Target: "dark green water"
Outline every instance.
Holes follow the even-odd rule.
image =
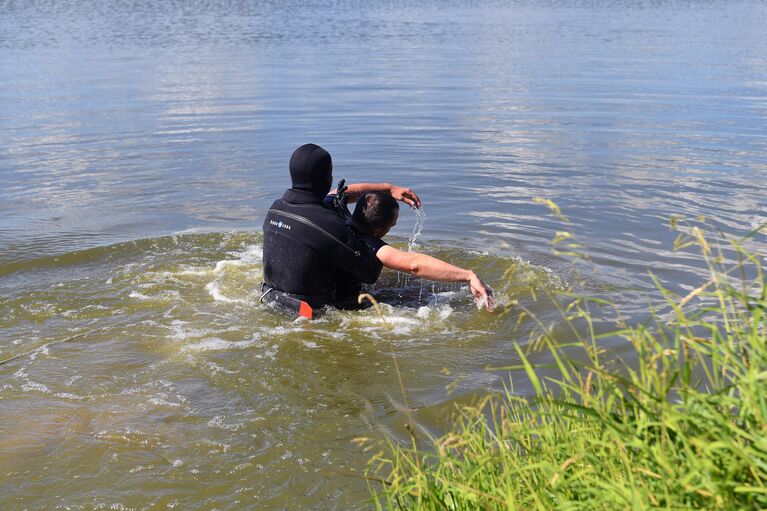
[[[0,359],[27,354],[0,367],[0,495],[4,509],[347,509],[368,507],[366,486],[360,475],[369,456],[351,441],[360,436],[402,435],[401,398],[390,352],[396,352],[418,427],[436,435],[453,406],[508,383],[509,374],[486,368],[516,363],[515,343],[526,344],[528,328],[515,329],[522,306],[555,323],[556,310],[534,297],[574,284],[617,300],[629,319],[640,320],[653,291],[648,270],[679,293],[700,286],[703,268],[690,253],[674,253],[668,217],[704,215],[713,227],[739,234],[767,220],[767,8],[763,2],[426,2],[416,7],[407,2],[114,2],[0,2]],[[474,269],[497,290],[500,313],[479,311],[462,286],[424,284],[388,272],[371,292],[384,302],[386,324],[372,312],[329,312],[313,323],[291,321],[260,306],[257,290],[261,277],[261,222],[270,202],[288,186],[287,162],[292,149],[311,140],[333,153],[336,177],[356,181],[388,181],[413,187],[426,205],[418,249]],[[549,242],[561,229],[574,232],[591,260],[577,265],[550,254]],[[417,215],[404,211],[390,241],[405,248]],[[564,224],[534,200],[537,196],[556,200],[572,223]],[[515,392],[532,392],[524,378],[512,374]],[[763,237],[753,246],[764,253]]]

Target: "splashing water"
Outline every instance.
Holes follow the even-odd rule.
[[[421,208],[416,209],[416,221],[410,238],[408,244],[407,251],[412,252],[414,247],[416,247],[419,245],[415,242],[422,231],[425,219],[425,214],[423,206],[419,207]]]
[[[434,369],[434,350],[447,345],[438,365],[463,370],[462,393],[503,385],[484,367],[516,356],[514,344],[507,341],[517,317],[476,313],[462,284],[414,279],[404,285],[397,274],[386,272],[373,292],[384,310],[385,322],[371,310],[353,311],[330,309],[310,324],[284,316],[259,303],[258,283],[263,279],[262,234],[257,232],[193,233],[132,241],[19,263],[21,271],[0,275],[0,362],[23,355],[0,366],[0,403],[18,402],[30,413],[20,414],[0,404],[0,452],[19,449],[22,456],[0,456],[0,471],[11,486],[23,488],[24,473],[49,466],[52,476],[43,471],[41,483],[73,494],[72,501],[97,490],[101,482],[128,500],[137,486],[166,485],[173,492],[191,491],[175,482],[204,480],[221,486],[220,500],[202,502],[204,508],[220,507],[245,481],[262,500],[274,487],[296,480],[308,494],[316,481],[302,482],[303,469],[320,475],[336,467],[366,463],[367,454],[351,450],[336,432],[341,428],[358,437],[367,433],[368,423],[350,424],[346,411],[361,401],[384,403],[392,365],[382,343],[390,341],[408,363],[409,385],[433,389],[416,394],[416,402],[443,402],[444,374]],[[556,275],[525,260],[424,243],[421,248],[462,264],[483,267],[490,281],[504,282],[498,293],[532,302],[531,286],[553,288]],[[83,482],[82,470],[68,454],[77,449],[92,464],[100,462],[103,448],[114,454],[93,486],[64,487],[59,474]],[[389,406],[373,405],[367,417],[389,428]],[[100,508],[126,509],[121,503],[95,501],[110,495],[89,497]],[[51,452],[40,452],[41,441],[64,446]],[[198,494],[172,493],[174,499],[198,499]],[[325,396],[332,396],[339,406],[324,407]],[[50,501],[29,508],[54,508],[57,500]],[[436,430],[438,410],[426,427]],[[344,503],[334,506],[344,509],[362,507]],[[407,237],[393,240],[404,247]],[[121,487],[126,472],[131,480]]]

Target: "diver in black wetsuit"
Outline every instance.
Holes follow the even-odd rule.
[[[264,270],[264,283],[262,287],[262,301],[276,301],[310,318],[313,309],[327,305],[345,305],[355,290],[345,284],[356,281],[373,284],[379,275],[383,265],[366,245],[357,240],[336,208],[322,203],[332,186],[332,160],[329,153],[316,144],[307,144],[298,148],[293,154],[290,161],[291,188],[279,199],[272,204],[263,224],[264,235],[263,248]],[[412,190],[384,183],[376,184],[358,184],[350,187],[349,196],[353,199],[361,193],[374,190],[385,191],[392,197],[415,207],[420,206],[420,200]],[[308,308],[308,314],[303,314],[304,306]]]

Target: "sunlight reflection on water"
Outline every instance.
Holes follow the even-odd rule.
[[[767,37],[767,8],[763,2],[596,2],[573,0],[534,2],[337,2],[146,2],[45,0],[2,3],[0,78],[0,322],[2,358],[103,325],[97,334],[38,351],[0,369],[0,422],[10,425],[0,439],[0,494],[9,509],[69,507],[95,508],[364,508],[365,485],[356,477],[367,458],[348,441],[375,428],[396,429],[401,416],[391,402],[393,384],[388,339],[400,355],[407,386],[426,428],[437,432],[444,412],[471,392],[502,388],[506,375],[484,369],[516,360],[515,342],[526,343],[515,299],[548,320],[556,312],[532,295],[579,281],[585,290],[616,298],[630,317],[641,318],[651,289],[648,269],[677,291],[699,286],[703,267],[687,253],[674,253],[669,216],[706,217],[713,227],[740,233],[767,220]],[[429,219],[404,207],[391,240],[475,269],[493,285],[508,315],[488,316],[476,310],[462,285],[432,285],[388,273],[372,291],[385,302],[390,331],[370,312],[330,312],[315,323],[293,322],[256,304],[260,269],[258,233],[265,209],[288,186],[287,161],[294,147],[310,141],[324,145],[334,156],[335,178],[353,182],[386,181],[414,188],[429,210]],[[575,267],[550,254],[550,239],[562,229],[573,232],[591,260]],[[564,225],[532,198],[553,198],[571,221]],[[515,378],[515,391],[531,392],[525,378]],[[455,395],[444,390],[462,376]]]

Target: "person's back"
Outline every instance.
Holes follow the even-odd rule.
[[[290,294],[314,307],[319,307],[336,301],[336,276],[340,270],[363,282],[373,283],[377,278],[382,266],[373,254],[358,242],[349,231],[344,221],[336,211],[323,205],[323,200],[330,189],[332,181],[332,162],[329,154],[322,148],[313,144],[307,144],[296,150],[291,158],[290,165],[292,188],[286,191],[282,198],[274,202],[264,221],[264,277],[266,288]]]

